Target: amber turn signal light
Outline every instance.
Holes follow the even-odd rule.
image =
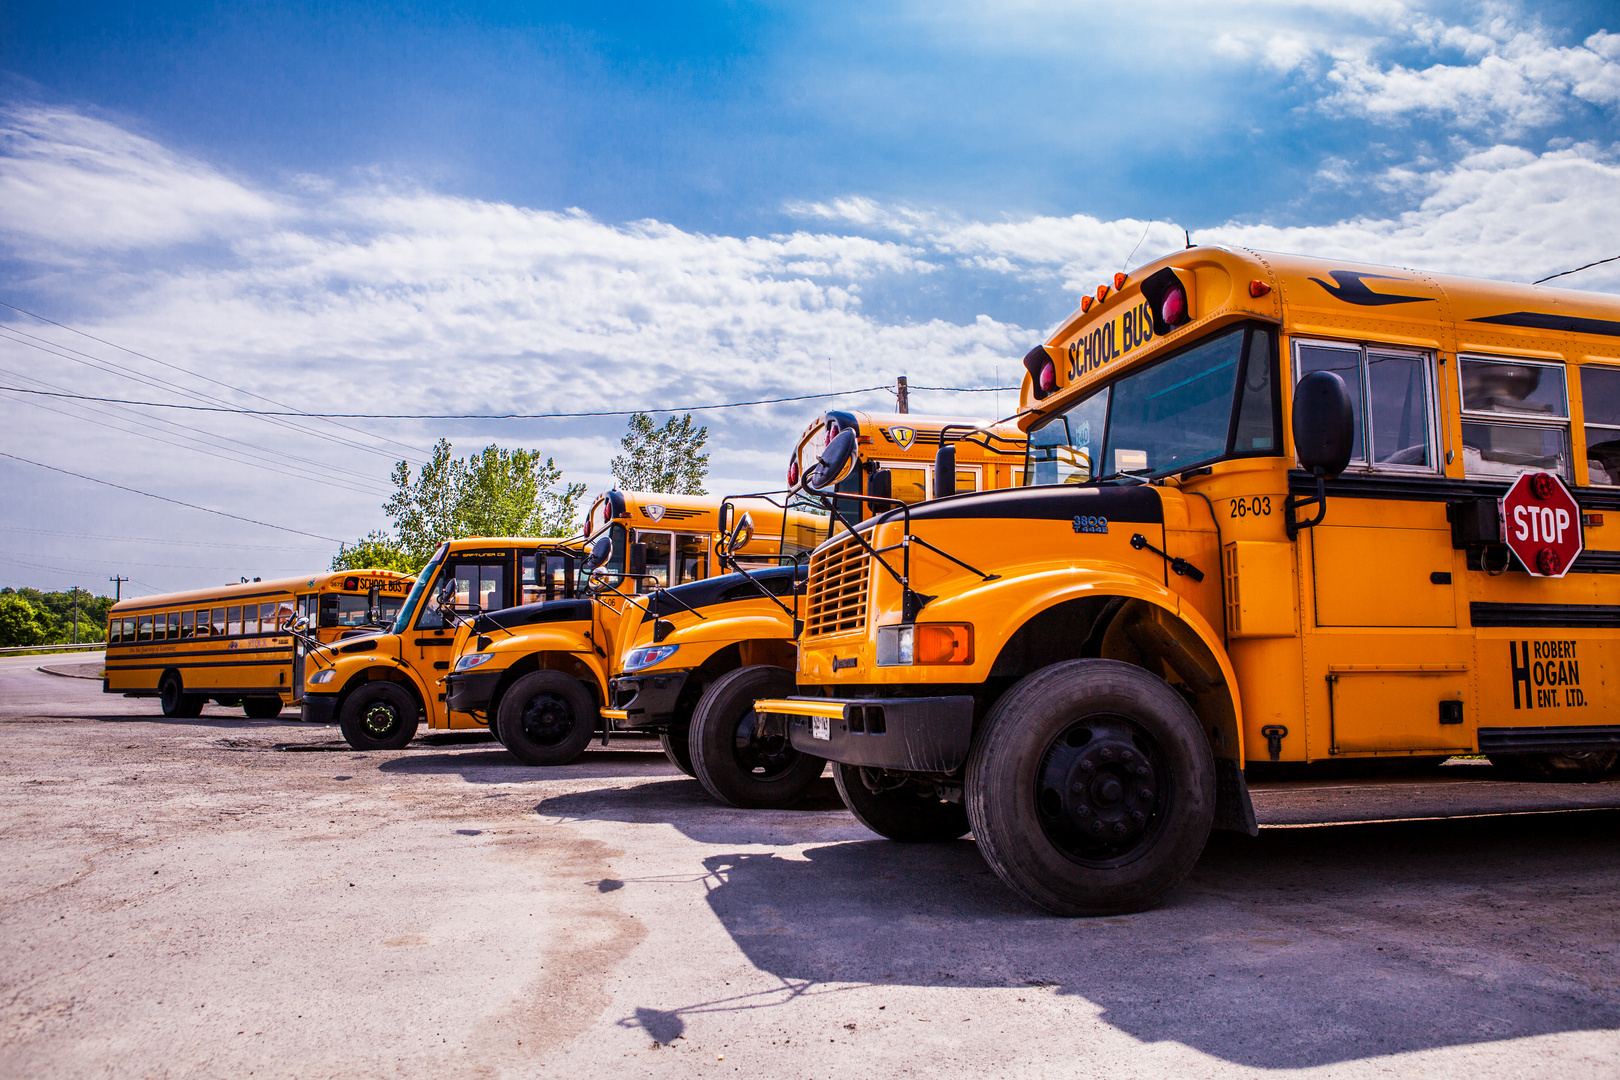
[[[1118,272],[1113,277],[1113,288],[1117,291],[1122,289],[1128,279],[1128,275],[1122,272]]]
[[[1101,285],[1097,287],[1096,294],[1097,301],[1101,302],[1105,300],[1110,291],[1109,285]]]
[[[966,664],[972,662],[972,636],[971,627],[965,624],[919,624],[914,627],[914,662],[918,664]]]
[[[1082,313],[1087,313],[1094,302],[1093,296],[1086,295],[1081,297],[1080,302],[1080,309]]]
[[[1268,294],[1271,290],[1271,286],[1267,283],[1257,279],[1253,279],[1249,284],[1249,290],[1251,297],[1256,298],[1262,297]]]

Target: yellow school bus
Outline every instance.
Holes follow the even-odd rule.
[[[442,681],[453,660],[458,612],[468,616],[576,594],[576,571],[582,554],[575,543],[553,539],[498,537],[477,537],[443,542],[421,572],[384,632],[312,650],[305,677],[302,710],[303,720],[328,723],[336,719],[347,743],[359,750],[398,749],[413,739],[424,719],[433,728],[475,726],[471,717],[456,717],[446,709]]]
[[[791,566],[732,574],[675,587],[647,599],[641,620],[632,620],[621,635],[609,688],[613,704],[601,713],[613,730],[658,731],[673,762],[724,803],[741,807],[778,807],[795,803],[824,770],[825,760],[793,749],[779,717],[761,718],[752,710],[755,698],[791,693],[794,683],[796,625],[803,617],[804,562]],[[997,426],[978,418],[833,411],[811,423],[795,445],[787,472],[790,486],[796,484],[834,437],[847,430],[856,436],[855,467],[829,491],[841,493],[825,504],[799,497],[791,501],[795,519],[812,525],[817,542],[827,536],[832,505],[852,523],[893,504],[855,498],[884,495],[912,505],[937,494],[936,477],[959,491],[987,490],[1021,483],[1025,460],[1023,432],[1011,425]]]
[[[1038,906],[1067,915],[1137,910],[1164,896],[1194,866],[1212,826],[1256,831],[1245,775],[1287,767],[1302,776],[1342,759],[1420,759],[1481,752],[1534,776],[1597,777],[1613,765],[1620,742],[1620,585],[1620,373],[1620,298],[1245,249],[1189,248],[1104,284],[1026,360],[1019,424],[1030,435],[1024,487],[941,499],[834,536],[811,556],[795,695],[756,702],[756,709],[788,716],[793,746],[834,760],[845,801],[868,827],[898,840],[932,840],[967,834],[1006,883]],[[1525,528],[1529,520],[1558,523],[1564,557]]]
[[[323,643],[392,620],[412,583],[411,577],[387,570],[350,570],[266,581],[244,581],[219,587],[131,599],[115,605],[109,613],[104,692],[133,697],[158,696],[164,716],[196,717],[209,699],[228,708],[240,704],[250,718],[271,718],[301,697],[306,656],[305,644],[287,628],[292,619],[304,618],[313,636]]]
[[[486,725],[517,758],[532,765],[566,764],[581,755],[598,728],[599,710],[609,702],[608,682],[621,634],[641,624],[646,595],[687,582],[704,581],[722,573],[714,548],[722,500],[716,496],[612,491],[597,497],[585,521],[590,548],[591,597],[540,603],[480,616],[461,625],[454,669],[445,684],[452,725]],[[762,569],[793,562],[827,535],[822,519],[791,515],[784,524],[782,510],[761,499],[739,503],[757,522],[755,535],[740,545],[735,557],[744,565]]]

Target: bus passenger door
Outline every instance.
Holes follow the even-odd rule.
[[[1440,754],[1469,751],[1473,743],[1471,635],[1459,631],[1454,576],[1461,568],[1452,547],[1439,462],[1434,363],[1431,354],[1376,346],[1331,342],[1296,342],[1296,377],[1315,370],[1334,370],[1350,389],[1357,427],[1352,465],[1342,478],[1367,483],[1367,496],[1331,495],[1325,522],[1299,535],[1309,551],[1315,627],[1307,632],[1305,652],[1309,749],[1311,758],[1351,754]],[[1426,482],[1437,486],[1432,499],[1422,495]]]
[[[432,727],[447,727],[442,681],[451,666],[454,628],[437,610],[437,596],[445,581],[454,581],[452,604],[464,612],[476,605],[483,611],[501,610],[512,605],[514,553],[509,550],[458,553],[450,555],[441,566],[437,580],[431,582],[405,649],[415,652],[416,668],[429,692],[429,720]]]
[[[293,667],[292,684],[295,699],[301,699],[304,691],[306,660],[306,646],[300,637],[294,636],[293,641]],[[297,597],[294,608],[289,617],[316,610],[314,594],[306,594]],[[310,627],[310,633],[314,632],[313,620]]]

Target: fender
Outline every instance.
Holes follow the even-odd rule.
[[[404,677],[398,680],[410,683],[416,690],[418,698],[431,714],[432,690],[424,684],[415,670],[409,665],[398,661],[386,655],[368,654],[359,662],[349,665],[357,669],[341,680],[341,698],[345,700],[352,691],[370,679],[364,677],[368,671],[375,669],[387,671]],[[378,663],[379,659],[394,660],[390,664]],[[339,664],[339,671],[341,675],[343,665]]]
[[[1225,652],[1224,640],[1195,607],[1170,590],[1128,566],[1098,562],[1082,567],[1047,564],[1045,568],[1024,567],[1011,575],[943,597],[927,606],[925,621],[960,621],[974,623],[976,658],[965,681],[983,681],[1001,649],[1023,625],[1042,612],[1068,601],[1096,595],[1119,596],[1152,604],[1187,626],[1208,650],[1218,666],[1233,709],[1237,761],[1243,761],[1243,729],[1241,704],[1235,672]],[[1006,613],[992,625],[987,625],[982,617],[986,611]],[[823,659],[806,649],[803,657],[807,666]],[[937,679],[934,668],[928,678]]]

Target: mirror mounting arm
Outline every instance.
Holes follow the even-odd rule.
[[[1284,520],[1286,533],[1290,541],[1295,540],[1301,530],[1312,528],[1321,523],[1325,518],[1327,510],[1324,470],[1320,467],[1314,470],[1317,490],[1315,496],[1304,499],[1297,499],[1291,494],[1286,497],[1284,503],[1285,516]],[[1302,521],[1296,518],[1296,511],[1311,506],[1317,506],[1316,514],[1310,519]]]

